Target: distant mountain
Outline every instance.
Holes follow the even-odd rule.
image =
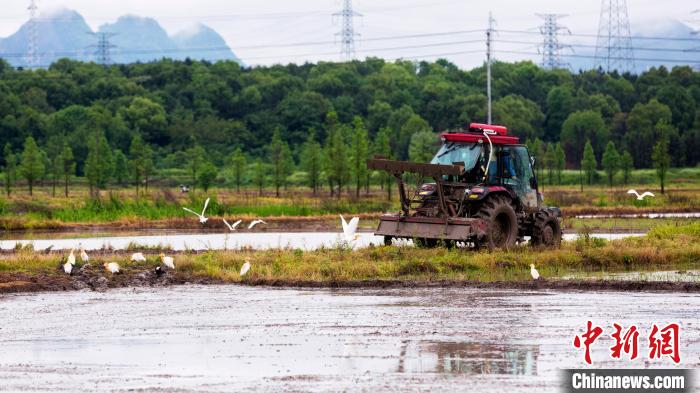
[[[202,59],[211,61],[226,60],[240,61],[217,32],[202,24],[170,36],[155,19],[129,15],[118,17],[117,22],[101,25],[98,31],[102,33],[112,33],[109,43],[115,46],[111,50],[111,60],[115,63],[147,62],[165,57],[176,59]],[[64,8],[42,13],[37,20],[39,62],[44,67],[63,57],[86,61],[96,61],[97,38],[82,16],[78,12]],[[8,37],[0,39],[0,56],[15,66],[26,66],[29,38],[29,26],[28,21],[15,33]]]
[[[205,59],[212,61],[223,60],[233,60],[242,63],[231,51],[222,37],[214,30],[200,23],[179,32],[172,36],[172,39],[178,47],[180,51],[187,52],[190,58]]]

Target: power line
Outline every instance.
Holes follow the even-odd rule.
[[[360,35],[354,32],[354,18],[362,15],[353,10],[352,5],[352,0],[343,0],[343,9],[339,12],[332,15],[335,17],[342,17],[342,24],[341,31],[335,34],[341,37],[341,56],[347,60],[352,60],[355,56],[355,37]]]
[[[668,36],[634,36],[633,39],[636,40],[652,40],[675,41],[695,41],[697,38],[672,37]],[[497,32],[502,33],[525,34],[534,34],[539,35],[542,33],[539,32],[523,30],[518,30],[498,29]],[[573,33],[569,36],[576,37],[586,37],[591,38],[608,37],[595,34],[589,34]]]
[[[663,62],[685,64],[689,64],[688,60],[684,59],[653,58],[635,58],[639,61],[658,62]],[[497,52],[502,53],[518,54],[529,55],[540,55],[536,52],[521,51],[509,50],[500,50]],[[586,55],[568,54],[562,54],[563,57],[579,58],[588,59],[595,59],[595,56]],[[619,57],[615,57],[611,60],[622,60],[625,58]]]
[[[561,50],[569,46],[560,43],[558,39],[558,35],[560,31],[571,33],[571,32],[568,28],[559,25],[557,20],[565,16],[560,14],[535,14],[545,20],[539,28],[544,40],[540,46],[542,53],[542,67],[550,70],[564,68],[565,64],[561,59]]]
[[[637,51],[660,52],[668,52],[691,53],[700,52],[700,48],[696,49],[667,48],[645,47],[632,47],[633,50]],[[542,44],[537,42],[531,41],[507,40],[499,39],[498,42],[501,43],[519,44],[526,45],[539,45]],[[573,43],[564,45],[568,47],[583,48],[597,48],[597,45],[584,44],[580,44]]]

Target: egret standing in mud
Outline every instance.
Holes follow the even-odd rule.
[[[73,263],[72,265],[70,261],[68,261],[63,265],[63,269],[66,274],[71,275],[73,267]]]
[[[120,272],[120,265],[115,262],[108,262],[110,263],[105,262],[103,265],[106,271],[111,272],[109,273],[115,274]]]
[[[245,262],[242,266],[241,270],[240,271],[240,276],[242,277],[249,271],[251,267],[250,260],[251,259],[247,258],[246,257]]]
[[[351,243],[359,239],[360,235],[356,233],[359,223],[359,217],[353,217],[350,221],[350,223],[347,223],[343,216],[340,215],[344,238],[346,242]]]
[[[89,257],[82,245],[83,244],[79,244],[79,246],[81,261],[84,263],[88,263],[89,261]]]
[[[205,201],[201,214],[194,211],[186,207],[183,207],[184,210],[191,213],[195,215],[199,218],[199,222],[202,224],[206,223],[208,219],[209,218],[205,217],[205,212],[208,206],[210,199],[211,198],[207,198]]]
[[[235,231],[240,224],[241,224],[242,220],[239,220],[233,223],[234,224],[229,224],[224,218],[223,221],[224,223],[230,231]]]
[[[72,264],[70,265],[75,265],[76,258],[75,257],[74,253],[74,249],[71,249],[69,256],[67,258],[67,263]]]
[[[248,227],[248,229],[251,229],[255,227],[256,225],[261,224],[267,224],[266,222],[260,219],[258,219],[253,221],[252,221]]]
[[[172,257],[166,256],[165,254],[161,253],[160,256],[162,263],[169,268],[173,270],[175,269],[174,258]]]
[[[536,269],[534,264],[530,264],[530,271],[531,275],[534,280],[538,280],[540,278],[540,274],[539,273]]]
[[[133,253],[130,259],[133,262],[145,262],[146,260],[146,259],[143,253],[138,252],[138,253]]]
[[[636,190],[632,189],[631,189],[626,193],[636,195],[637,199],[637,200],[641,201],[644,200],[645,197],[649,196],[653,197],[656,196],[652,193],[647,191],[640,195]]]

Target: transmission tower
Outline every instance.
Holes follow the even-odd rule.
[[[538,28],[543,37],[543,42],[539,48],[543,56],[541,66],[546,69],[552,70],[556,69],[565,68],[569,65],[561,60],[562,55],[561,53],[564,48],[570,48],[570,46],[561,44],[558,39],[560,32],[571,34],[571,31],[567,28],[558,24],[558,19],[567,16],[560,14],[535,14],[544,20],[543,24]]]
[[[28,9],[30,17],[28,24],[28,43],[27,64],[28,68],[35,68],[39,65],[38,42],[38,36],[37,15],[38,7],[35,0],[31,0]]]
[[[598,33],[595,57],[595,67],[604,69],[607,73],[616,70],[620,72],[634,72],[634,56],[632,48],[631,35],[627,8],[625,0],[602,0]]]
[[[110,43],[110,38],[116,35],[116,33],[97,32],[99,33],[89,33],[97,36],[98,40],[97,45],[90,46],[93,48],[96,48],[95,54],[97,63],[102,65],[107,66],[111,64],[111,49],[117,46]]]
[[[355,49],[355,37],[360,35],[354,32],[354,17],[362,16],[361,14],[354,11],[352,7],[352,0],[343,0],[343,7],[342,11],[333,14],[334,17],[342,17],[342,27],[340,32],[336,33],[336,36],[340,36],[341,42],[341,56],[348,61],[354,59],[356,54]]]

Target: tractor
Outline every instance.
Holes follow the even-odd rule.
[[[487,124],[472,123],[467,130],[449,131],[441,135],[442,144],[430,163],[421,163],[390,160],[382,157],[366,160],[369,169],[386,171],[395,177],[398,183],[401,211],[395,214],[382,214],[375,235],[384,236],[385,244],[390,245],[394,239],[412,239],[417,246],[434,247],[441,244],[450,247],[460,244],[477,248],[509,249],[529,236],[531,245],[542,247],[560,247],[562,235],[561,211],[557,208],[543,206],[543,195],[539,193],[536,175],[533,169],[535,160],[517,137],[508,135],[507,127]],[[415,179],[433,179],[409,192],[404,173],[413,173]]]

